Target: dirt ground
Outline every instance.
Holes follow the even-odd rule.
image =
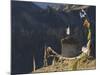
[[[56,72],[69,71],[83,70],[88,70],[92,69],[92,70],[96,69],[96,59],[91,57],[87,57],[85,56],[83,57],[82,58],[77,60],[78,59],[68,60],[62,60],[55,62],[55,64],[47,66],[48,67],[43,67],[39,69],[38,69],[34,72],[31,73],[35,73],[48,72]]]

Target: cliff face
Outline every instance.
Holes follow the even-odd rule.
[[[12,1],[12,7],[11,5],[12,12],[11,17],[12,15],[12,26],[11,24],[12,30],[12,73],[28,73],[32,71],[33,65],[33,55],[35,56],[36,62],[36,68],[42,67],[43,65],[44,45],[45,46],[51,46],[57,53],[61,54],[61,39],[62,39],[68,36],[66,34],[66,29],[69,25],[71,29],[71,33],[70,37],[74,38],[76,40],[80,43],[80,47],[86,43],[84,40],[86,40],[86,38],[83,34],[87,32],[83,29],[81,20],[79,16],[79,10],[71,10],[67,12],[67,9],[64,9],[64,11],[60,10],[61,9],[60,7],[59,10],[55,11],[55,8],[59,8],[58,7],[51,8],[53,7],[51,6],[50,6],[44,10],[44,9],[34,3],[30,2]],[[95,24],[95,11],[94,13],[95,7],[88,7],[87,9],[86,7],[87,13],[88,15],[89,13],[89,17],[93,25]],[[91,12],[92,11],[94,12]],[[80,49],[79,50],[80,52]]]

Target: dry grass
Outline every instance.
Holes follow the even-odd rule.
[[[95,69],[96,67],[96,60],[91,57],[86,57],[88,56],[81,55],[81,58],[80,59],[66,60],[62,60],[57,62],[53,65],[52,65],[38,69],[35,71],[35,73],[40,72],[54,72],[67,71],[71,71],[80,70],[84,70]],[[33,73],[34,73],[34,72],[33,71]]]

